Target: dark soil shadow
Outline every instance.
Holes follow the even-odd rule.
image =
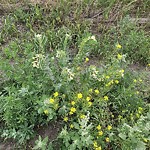
[[[62,127],[62,122],[60,121],[56,121],[53,123],[50,122],[48,125],[45,125],[41,127],[39,127],[35,129],[36,135],[33,139],[30,139],[27,143],[27,148],[25,149],[29,150],[32,149],[35,145],[35,141],[39,139],[39,137],[40,135],[43,140],[45,137],[48,137],[50,143],[51,142],[57,138],[58,134]]]

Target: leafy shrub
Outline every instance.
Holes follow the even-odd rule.
[[[21,143],[30,138],[34,127],[39,124],[43,124],[58,118],[64,119],[64,126],[58,137],[61,149],[93,149],[97,150],[102,149],[108,149],[119,142],[112,139],[118,135],[118,127],[124,123],[127,123],[134,126],[139,117],[146,112],[146,108],[142,108],[145,104],[141,90],[142,86],[142,80],[138,78],[133,78],[126,68],[127,63],[125,54],[122,54],[122,46],[118,44],[114,46],[114,52],[110,57],[110,62],[106,64],[101,64],[101,66],[90,65],[90,55],[92,50],[96,47],[98,43],[94,36],[86,33],[82,38],[79,38],[78,52],[73,58],[69,53],[69,44],[73,36],[67,32],[61,35],[63,39],[60,45],[55,50],[48,52],[49,42],[53,41],[50,36],[48,37],[44,34],[36,34],[32,42],[24,44],[23,51],[14,41],[8,47],[3,49],[0,60],[3,79],[1,93],[1,103],[2,109],[0,113],[2,119],[6,125],[6,127],[2,135],[4,137],[12,137],[16,139]],[[46,147],[47,140],[46,138],[43,147]],[[122,149],[119,145],[117,148]],[[9,53],[12,49],[13,53]]]

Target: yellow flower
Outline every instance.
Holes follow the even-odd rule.
[[[144,109],[142,107],[138,107],[138,110],[142,111]]]
[[[102,150],[101,146],[100,146],[95,149],[96,150]]]
[[[137,96],[139,93],[139,91],[136,91]]]
[[[108,82],[106,85],[106,87],[112,86],[110,85],[114,83],[111,82]],[[112,79],[112,81],[113,81],[113,80]]]
[[[100,93],[98,89],[96,89],[95,92],[97,94],[99,94]]]
[[[93,90],[94,89],[89,89],[89,93],[90,91],[92,94]]]
[[[88,62],[89,60],[89,58],[87,58],[86,57],[85,62]]]
[[[73,105],[75,105],[75,101],[71,101],[71,105],[75,106]]]
[[[119,44],[117,44],[116,47],[117,49],[121,49],[123,47]]]
[[[132,81],[135,83],[138,81],[135,79]]]
[[[104,139],[107,141],[105,142],[109,142],[110,141],[108,137]]]
[[[111,76],[106,76],[106,79],[109,79],[110,77]]]
[[[70,126],[71,129],[75,127],[74,126],[72,123]]]
[[[107,101],[108,100],[108,96],[104,96],[104,100]]]
[[[63,121],[64,120],[66,123],[68,121],[68,117],[64,117]]]
[[[120,82],[117,80],[115,80],[115,83],[118,84]]]
[[[104,135],[103,134],[103,131],[99,131],[98,134],[100,136]]]
[[[74,113],[75,111],[76,113],[76,108],[72,107],[71,107],[70,111]]]
[[[72,115],[75,111],[76,113],[76,108],[72,107],[71,108],[69,114]]]
[[[79,92],[77,96],[79,100],[80,99],[82,98],[82,94],[80,93]]]
[[[81,119],[84,119],[86,116],[82,114],[80,116]]]
[[[59,94],[60,93],[56,92],[53,94],[55,98],[56,97],[59,95]]]
[[[123,56],[120,54],[118,54],[117,57],[120,61],[121,60]]]
[[[99,130],[101,130],[101,126],[99,124],[96,128]]]
[[[138,109],[138,113],[141,114],[143,112],[139,110]]]
[[[89,108],[92,104],[92,102],[88,102]]]
[[[44,112],[47,116],[48,113],[48,110],[44,110]]]
[[[124,70],[122,69],[118,72],[123,73],[124,73]]]
[[[52,105],[54,103],[54,99],[51,98],[49,101]]]
[[[112,128],[112,126],[108,125],[107,128],[109,130],[113,129]]]
[[[143,139],[146,144],[147,142],[149,141],[145,138]]]
[[[98,147],[98,145],[96,141],[94,141],[93,144],[94,148]]]
[[[72,115],[74,113],[70,111],[69,114]]]
[[[90,101],[90,99],[92,98],[88,97],[87,96],[86,101]]]
[[[140,79],[138,80],[141,82],[144,80]]]

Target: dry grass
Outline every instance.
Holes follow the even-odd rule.
[[[46,7],[50,6],[54,6],[59,3],[59,0],[18,0],[20,1],[16,0],[0,0],[0,12],[10,12],[20,7],[21,7],[25,6],[29,4],[34,5],[39,4],[37,5],[42,5]]]

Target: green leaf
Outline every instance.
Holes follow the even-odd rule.
[[[146,150],[146,147],[144,142],[140,141],[137,143],[137,145],[136,150]]]
[[[126,135],[122,133],[118,133],[120,134],[118,135],[121,139],[126,140]]]

